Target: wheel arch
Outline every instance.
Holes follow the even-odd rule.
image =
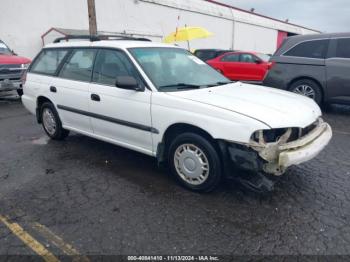
[[[290,90],[293,84],[298,81],[300,80],[304,80],[304,79],[313,81],[314,82],[319,86],[321,92],[322,98],[321,97],[321,102],[323,102],[325,98],[325,90],[324,85],[322,85],[320,81],[313,77],[309,76],[299,76],[295,78],[294,78],[290,81],[289,82],[287,86],[287,90]]]
[[[37,122],[40,123],[41,123],[41,108],[44,103],[48,102],[53,104],[51,100],[48,98],[44,96],[39,96],[37,99],[36,114]]]
[[[167,128],[164,133],[161,141],[157,146],[157,154],[156,154],[158,162],[161,163],[166,159],[169,148],[171,142],[176,136],[180,134],[189,132],[197,134],[202,136],[210,141],[218,151],[216,152],[220,153],[220,151],[218,145],[212,135],[202,128],[195,125],[190,124],[186,123],[174,123]]]

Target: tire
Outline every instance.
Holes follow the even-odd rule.
[[[306,96],[312,99],[319,105],[321,105],[322,101],[323,101],[322,92],[320,87],[315,81],[308,79],[302,79],[295,82],[290,86],[289,91],[302,95]],[[309,95],[306,94],[311,94]]]
[[[21,97],[23,94],[23,89],[18,89],[16,90],[18,95],[19,96]]]
[[[48,102],[47,102],[42,105],[41,110],[41,122],[44,130],[49,137],[54,140],[62,140],[68,136],[69,135],[69,131],[63,128],[62,129],[62,124],[58,114],[53,104]]]
[[[170,145],[168,153],[168,164],[173,174],[182,186],[190,190],[200,192],[209,192],[215,189],[221,181],[222,171],[220,159],[218,153],[212,143],[200,135],[193,133],[183,133],[185,134],[178,135]]]

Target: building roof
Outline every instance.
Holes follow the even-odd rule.
[[[290,25],[295,26],[309,30],[310,30],[317,32],[322,33],[321,31],[310,28],[292,23],[271,17],[257,13],[248,11],[248,10],[243,9],[227,4],[219,2],[215,0],[204,0],[204,1],[215,4],[233,9],[239,11],[253,15],[254,15],[265,18],[280,22],[286,24]]]

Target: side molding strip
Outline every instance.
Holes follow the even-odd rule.
[[[57,105],[57,108],[63,110],[87,116],[106,121],[120,125],[126,126],[137,129],[149,132],[156,134],[160,134],[158,130],[152,127],[130,122],[123,120],[117,119],[110,117],[93,113],[73,108],[61,105]]]

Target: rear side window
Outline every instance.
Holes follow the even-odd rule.
[[[324,59],[326,56],[328,49],[329,40],[313,40],[315,41],[311,41],[303,42],[297,45],[285,53],[284,52],[284,56],[302,57],[309,58]]]
[[[93,64],[96,51],[92,49],[78,49],[74,51],[70,57],[64,65],[59,75],[60,77],[73,80],[82,81],[89,81],[91,80]]]
[[[221,60],[221,61],[226,62],[239,62],[240,60],[240,55],[238,54],[227,54],[229,55],[225,55]]]
[[[337,42],[336,57],[343,58],[350,58],[350,38],[345,38],[343,39],[338,39]]]
[[[93,75],[93,82],[108,85],[115,86],[116,78],[120,76],[131,76],[137,79],[137,74],[134,67],[123,52],[114,50],[100,50],[97,55]]]
[[[44,50],[40,53],[39,57],[35,60],[32,66],[30,71],[35,73],[39,73],[49,75],[54,75],[58,67],[68,52],[67,50],[59,49],[51,50],[47,49],[49,50]]]

